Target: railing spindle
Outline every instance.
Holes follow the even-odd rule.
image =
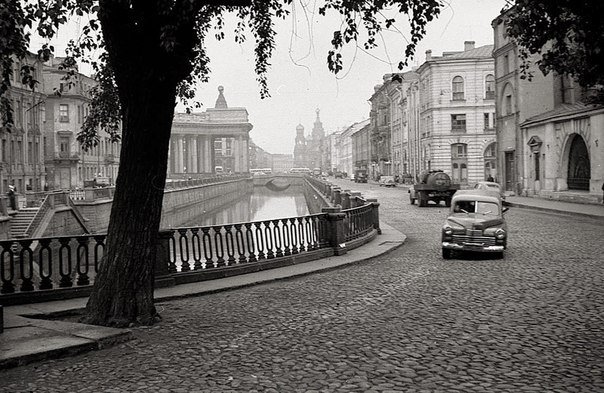
[[[20,277],[22,282],[19,290],[25,292],[34,290],[33,281],[33,252],[31,249],[31,245],[34,240],[28,239],[18,241],[20,246],[21,246],[21,250],[19,255],[19,259]],[[27,253],[27,258],[25,257]]]

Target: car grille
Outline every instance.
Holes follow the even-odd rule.
[[[452,240],[456,243],[473,243],[484,244],[485,246],[489,246],[496,245],[496,241],[495,237],[481,236],[458,235],[453,235]]]

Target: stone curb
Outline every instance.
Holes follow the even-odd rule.
[[[599,219],[604,217],[601,215],[587,213],[570,211],[557,209],[523,204],[522,203],[510,202],[505,201],[504,204],[506,206],[527,209],[535,210],[544,212],[561,214],[566,215],[577,215],[586,217]]]

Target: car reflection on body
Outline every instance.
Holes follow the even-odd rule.
[[[504,201],[505,197],[504,192],[500,184],[496,183],[497,182],[484,181],[480,181],[475,184],[474,189],[477,190],[482,190],[484,191],[497,193]]]
[[[502,200],[491,191],[475,190],[462,190],[456,192],[452,198],[451,209],[442,229],[442,255],[444,259],[450,259],[454,251],[472,251],[494,253],[499,258],[503,258],[503,253],[507,246],[508,232],[503,213],[509,209],[502,207]]]

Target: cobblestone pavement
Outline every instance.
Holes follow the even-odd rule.
[[[604,241],[604,223],[595,219],[552,214],[512,208],[507,214],[511,237],[505,259],[498,260],[468,255],[445,262],[440,256],[439,231],[446,212],[445,206],[421,208],[409,205],[407,194],[400,188],[383,190],[372,184],[350,186],[380,199],[381,219],[408,235],[405,245],[381,258],[333,271],[232,291],[159,304],[164,319],[158,326],[134,329],[135,340],[118,346],[70,358],[33,364],[0,372],[0,392],[352,392],[604,392]]]

